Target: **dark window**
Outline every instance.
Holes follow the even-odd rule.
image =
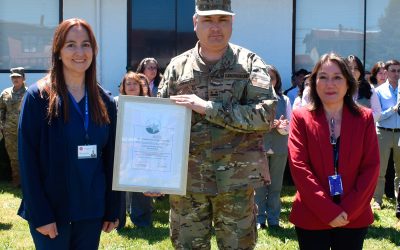
[[[194,13],[194,1],[182,0],[129,0],[128,5],[128,62],[127,68],[135,70],[142,59],[146,57],[153,57],[158,61],[161,68],[164,69],[173,57],[193,47],[197,39],[193,29],[192,17]]]
[[[301,1],[296,1],[295,49],[294,66],[294,70],[304,68],[310,71],[321,55],[330,52],[335,52],[343,56],[354,54],[363,59],[364,35],[364,0],[338,0],[334,1],[322,0],[303,0]]]
[[[0,17],[0,72],[9,72],[9,68],[23,66],[27,72],[45,72],[50,66],[50,58],[53,33],[61,18],[62,0],[57,1],[39,0],[1,0]]]
[[[396,0],[356,0],[352,1],[344,0],[331,1],[325,0],[320,1],[312,0],[303,0],[301,1],[295,1],[294,49],[294,70],[301,68],[311,70],[318,59],[322,54],[332,51],[344,56],[354,54],[364,61],[366,70],[370,70],[373,65],[378,61],[386,61],[390,59],[398,59],[400,52],[399,42],[400,38],[399,26],[400,20],[400,1]]]

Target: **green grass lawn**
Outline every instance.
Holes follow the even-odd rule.
[[[172,248],[169,238],[168,221],[168,201],[166,200],[155,202],[154,221],[154,228],[148,229],[139,229],[133,226],[128,218],[127,221],[127,227],[117,234],[116,230],[109,234],[103,233],[101,237],[100,249],[155,249],[159,250]],[[24,220],[16,215],[17,210],[21,199],[21,194],[20,190],[14,188],[8,183],[4,182],[0,182],[0,249],[34,249],[33,243],[29,232],[28,225]],[[395,200],[385,200],[386,208],[375,213],[375,222],[370,228],[364,245],[364,249],[400,249],[400,232],[393,227],[397,221],[395,217]],[[268,230],[260,230],[256,249],[297,249],[296,235],[292,224],[288,223],[288,217],[290,210],[294,192],[294,187],[284,187],[282,212],[281,229]],[[212,245],[212,249],[217,249],[215,239],[213,236]]]

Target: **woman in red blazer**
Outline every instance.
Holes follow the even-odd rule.
[[[357,88],[357,84],[344,60],[333,52],[322,56],[315,66],[311,75],[311,102],[310,106],[293,111],[288,145],[290,157],[290,168],[297,190],[290,217],[290,221],[295,225],[299,243],[300,249],[362,249],[363,243],[368,227],[373,221],[373,215],[370,205],[379,172],[379,152],[375,127],[371,110],[357,105],[352,98]]]

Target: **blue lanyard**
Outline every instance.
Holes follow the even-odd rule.
[[[333,145],[333,149],[334,163],[334,167],[335,175],[339,174],[338,173],[338,165],[339,155],[338,140],[337,143]]]
[[[339,153],[338,142],[337,138],[335,138],[334,132],[335,122],[333,118],[331,118],[330,123],[330,142],[333,147],[334,168],[335,174],[336,176],[338,173],[338,167]]]
[[[78,104],[72,95],[71,95],[69,91],[68,93],[77,112],[78,112],[82,119],[84,124],[85,134],[85,140],[87,145],[89,141],[88,129],[89,127],[89,122],[88,103],[88,98],[87,91],[85,88],[85,114],[83,115],[80,108]]]

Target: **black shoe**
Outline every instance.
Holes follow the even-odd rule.
[[[271,224],[273,225],[268,225],[268,228],[270,229],[277,230],[275,229],[280,229],[281,228],[279,224]]]
[[[266,229],[267,227],[265,223],[257,223],[257,229]]]

